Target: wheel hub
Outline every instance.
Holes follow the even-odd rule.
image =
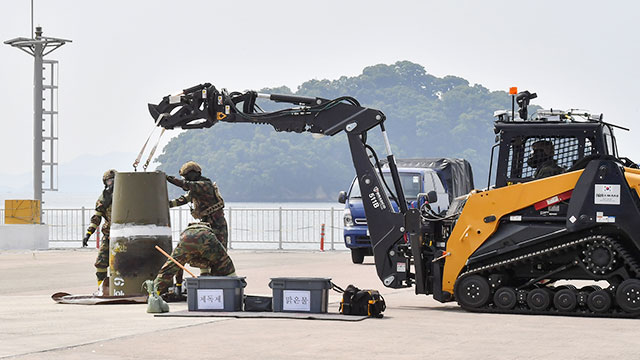
[[[539,288],[533,290],[528,294],[527,301],[528,306],[533,310],[540,311],[545,310],[549,306],[550,300],[549,294],[546,289]]]
[[[557,292],[554,297],[554,305],[558,310],[563,311],[572,311],[576,308],[577,304],[577,295],[575,289],[562,289]]]
[[[494,302],[495,306],[501,309],[505,310],[509,310],[514,308],[517,302],[517,296],[515,290],[512,288],[506,287],[502,287],[497,290],[494,295]]]
[[[611,296],[604,290],[597,290],[592,293],[588,296],[587,303],[588,307],[593,311],[597,313],[604,313],[608,311],[611,305]]]
[[[582,253],[583,255],[582,262],[589,271],[597,275],[603,275],[610,272],[615,268],[616,260],[615,258],[617,254],[612,245],[611,242],[606,239],[592,241],[587,244],[585,249]]]
[[[467,288],[467,296],[471,298],[471,299],[475,299],[480,296],[480,292],[478,286],[477,288],[476,284],[470,284]]]

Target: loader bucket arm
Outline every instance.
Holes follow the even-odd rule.
[[[183,90],[180,94],[165,96],[159,104],[149,104],[149,111],[158,126],[168,129],[179,127],[185,129],[208,128],[218,122],[266,124],[273,126],[276,131],[294,132],[298,133],[307,132],[331,136],[344,131],[347,135],[352,158],[362,193],[365,212],[368,221],[377,273],[385,286],[395,288],[411,286],[409,259],[397,248],[405,245],[405,216],[407,212],[407,204],[400,183],[396,163],[389,144],[384,126],[385,116],[381,111],[363,107],[353,97],[343,97],[331,100],[320,98],[291,95],[269,94],[262,94],[252,91],[241,93],[218,90],[211,84],[206,83]],[[367,132],[375,127],[380,127],[385,141],[387,156],[394,184],[394,188],[400,208],[400,212],[394,211],[387,193],[389,189],[380,173],[378,164],[372,164],[368,154],[374,150],[366,143]],[[295,107],[272,112],[260,112],[256,104],[258,97],[275,102],[294,104]]]

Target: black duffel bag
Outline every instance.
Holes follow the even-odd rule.
[[[362,290],[350,284],[344,291],[333,283],[333,289],[344,294],[339,308],[340,314],[351,315],[364,315],[381,319],[386,308],[385,300],[384,299],[377,290],[367,289]]]

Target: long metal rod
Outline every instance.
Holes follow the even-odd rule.
[[[34,99],[33,103],[34,107],[34,122],[33,162],[33,179],[34,199],[42,202],[42,159],[43,141],[42,137],[43,105],[43,79],[43,50],[44,44],[37,42],[34,45]],[[36,34],[36,38],[40,38],[40,34]]]

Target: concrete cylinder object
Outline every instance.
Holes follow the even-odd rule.
[[[172,253],[172,240],[170,224],[169,205],[165,172],[119,172],[115,175],[112,209],[109,261],[110,267],[109,292],[111,296],[126,296],[143,294],[141,287],[145,280],[153,280],[166,260],[165,256],[155,249],[156,244],[168,253]]]

